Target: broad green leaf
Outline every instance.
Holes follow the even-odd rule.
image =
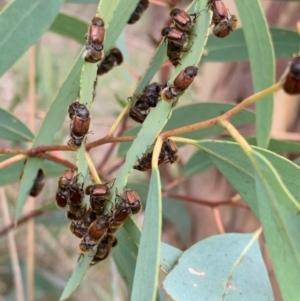
[[[213,61],[227,62],[234,61],[249,60],[248,50],[247,47],[243,31],[243,29],[239,28],[230,34],[226,39],[226,43],[224,43],[224,40],[211,35],[208,40],[205,53],[202,62]],[[275,53],[275,58],[290,58],[292,53],[297,53],[299,47],[298,38],[299,34],[295,31],[275,27],[277,28],[270,28],[271,37],[273,42]]]
[[[299,291],[298,287],[300,275],[300,243],[299,236],[300,218],[299,214],[300,210],[300,204],[294,198],[288,190],[281,179],[284,175],[284,171],[279,169],[280,175],[265,157],[252,149],[251,154],[255,170],[255,183],[259,212],[260,220],[262,224],[268,248],[281,291],[284,300],[297,300],[299,296]]]
[[[231,184],[248,204],[259,219],[258,203],[256,193],[254,176],[255,172],[252,164],[249,159],[242,150],[236,143],[227,141],[218,141],[214,140],[210,141],[197,141],[200,149],[207,153],[214,164],[223,174]],[[252,148],[262,155],[273,165],[275,169],[281,173],[281,177],[286,187],[297,201],[299,204],[300,200],[300,183],[294,180],[300,178],[300,168],[285,158],[267,150],[256,147]]]
[[[163,131],[167,131],[188,125],[194,123],[200,122],[205,120],[219,116],[235,106],[231,104],[221,103],[209,103],[201,103],[184,106],[174,110],[172,115],[169,121],[164,127]],[[194,139],[199,139],[199,138],[220,133],[225,130],[220,126],[215,126],[207,128],[181,135],[183,137]],[[237,114],[232,117],[231,122],[234,126],[238,126],[249,123],[255,121],[255,116],[253,112],[246,110],[242,110]],[[123,156],[127,153],[129,148],[132,143],[121,143],[119,147],[118,154],[119,156]],[[138,126],[125,132],[124,135],[127,136],[136,135],[142,127]],[[154,125],[152,123],[151,127]],[[152,142],[148,144],[149,146]],[[136,156],[135,159],[136,162]]]
[[[182,254],[183,252],[180,250],[172,246],[162,242],[161,245],[161,252],[160,267],[162,271],[166,274],[167,274],[173,269],[177,262],[179,258]]]
[[[218,301],[222,300],[231,301],[274,300],[274,298],[267,271],[262,258],[258,242],[252,242],[252,235],[248,234],[225,234],[211,237],[203,240],[197,243],[187,250],[183,252],[174,268],[168,274],[162,285],[172,300],[177,300]]]
[[[141,235],[135,272],[134,277],[133,288],[131,297],[131,301],[151,301],[156,299],[158,281],[159,263],[160,250],[161,236],[162,218],[161,214],[162,210],[161,189],[160,176],[158,168],[153,168],[149,186],[149,193],[147,199],[147,205],[146,207],[143,228]]]
[[[242,23],[249,56],[254,90],[254,92],[258,92],[274,84],[274,77],[275,67],[274,52],[272,42],[267,23],[265,19],[263,11],[258,0],[235,0]],[[270,95],[260,100],[256,103],[256,133],[258,146],[266,148],[268,145],[272,122],[273,110],[273,96]]]
[[[68,283],[65,288],[59,300],[61,301],[67,299],[73,291],[80,283],[85,272],[89,266],[90,263],[96,251],[95,249],[94,251],[89,254],[89,256],[80,256],[77,263],[72,275],[68,281]],[[69,287],[73,290],[65,289]]]
[[[183,173],[187,178],[200,173],[204,172],[214,166],[210,159],[208,155],[204,152],[200,150],[195,153],[187,162],[182,169]]]
[[[5,185],[14,183],[19,182],[20,178],[20,176],[24,168],[24,161],[18,161],[16,163],[0,169],[0,186],[5,186]],[[42,165],[41,167],[43,168],[45,172],[46,178],[56,176],[62,173],[66,168],[63,166],[54,162],[48,161],[45,160]],[[0,155],[0,162],[1,162],[11,157],[13,157],[9,155]]]
[[[0,138],[1,138],[14,141],[31,141],[34,139],[34,135],[26,125],[18,118],[14,115],[7,111],[1,108],[0,109]]]
[[[13,0],[0,12],[0,54],[1,52],[0,61],[0,77],[28,50],[31,45],[35,44],[42,34],[48,30],[65,0],[50,1],[36,0],[35,1],[29,0]]]
[[[273,139],[271,137],[268,148],[270,151],[282,153],[284,152],[295,153],[299,153],[300,151],[300,144],[295,142],[285,141],[283,140]],[[255,137],[251,137],[246,139],[250,145],[257,145]]]
[[[85,36],[88,30],[88,28],[89,24],[84,21],[77,18],[63,13],[59,13],[51,26],[49,30],[58,34],[71,38],[75,40],[79,43],[81,44],[85,44]]]
[[[34,147],[41,145],[49,145],[53,142],[55,135],[61,128],[67,113],[67,106],[78,96],[79,86],[80,72],[82,65],[81,53],[80,52],[79,57],[76,61],[69,74],[62,85],[58,93],[54,99],[48,112],[34,141],[33,146]],[[26,164],[21,182],[16,208],[16,214],[15,218],[16,220],[20,217],[31,187],[38,169],[41,167],[43,160],[36,158],[29,158]]]

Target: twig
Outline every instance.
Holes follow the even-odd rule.
[[[189,196],[176,194],[164,192],[162,192],[162,196],[165,197],[174,198],[187,202],[194,203],[207,206],[214,208],[215,207],[227,205],[234,206],[246,209],[246,210],[250,210],[250,208],[245,204],[238,202],[234,202],[233,200],[215,201],[211,201],[194,198]]]

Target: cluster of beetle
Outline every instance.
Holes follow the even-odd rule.
[[[111,185],[107,184],[96,184],[90,185],[83,189],[83,184],[79,183],[80,174],[76,174],[74,170],[66,170],[59,179],[58,184],[58,189],[56,193],[56,205],[61,208],[69,207],[66,213],[66,217],[72,221],[70,224],[70,231],[81,240],[79,244],[79,249],[82,254],[97,248],[96,252],[92,260],[90,265],[94,265],[107,257],[110,253],[111,248],[117,244],[117,240],[114,234],[123,224],[128,217],[133,214],[137,214],[141,209],[141,200],[137,193],[133,190],[129,189],[125,189],[116,197],[117,199],[109,212],[105,212],[106,203],[110,201],[111,189]],[[90,195],[90,205],[88,209],[84,203],[84,195]]]
[[[65,217],[71,220],[70,231],[80,239],[79,248],[81,253],[85,253],[97,248],[91,263],[93,265],[107,257],[110,253],[111,248],[117,244],[117,240],[114,234],[123,224],[127,217],[133,214],[137,214],[141,209],[141,200],[137,193],[130,189],[123,189],[107,212],[105,203],[110,202],[111,191],[113,184],[95,184],[87,186],[85,190],[79,180],[81,175],[72,170],[66,170],[59,179],[56,197],[56,203],[59,208],[69,207]],[[148,85],[130,106],[129,115],[135,121],[143,123],[149,113],[150,109],[156,107],[157,103],[162,100],[175,105],[179,96],[191,85],[198,71],[198,67],[190,66],[180,72],[171,84],[160,84],[155,82]],[[116,48],[111,49],[103,59],[103,42],[105,33],[104,22],[100,17],[94,17],[91,22],[86,39],[85,62],[96,63],[102,60],[98,65],[97,75],[103,75],[116,66],[122,63],[123,59],[122,53]],[[200,13],[190,15],[180,9],[176,8],[171,10],[170,14],[172,18],[173,26],[164,28],[162,34],[168,42],[167,53],[169,59],[176,67],[180,62],[182,53],[188,51],[187,46],[188,39],[196,20]],[[83,104],[76,101],[67,108],[71,121],[69,146],[76,150],[84,143],[85,137],[88,132],[90,123],[90,114],[88,108]],[[207,6],[213,11],[212,24],[214,24],[213,34],[222,39],[237,27],[237,19],[234,15],[228,16],[228,11],[222,0],[209,0]],[[300,55],[293,58],[288,72],[283,81],[283,88],[287,94],[300,94]],[[170,138],[163,142],[158,161],[158,165],[177,162],[180,158],[176,144]],[[151,170],[153,151],[146,153],[138,159],[133,168],[140,171]],[[29,194],[34,197],[39,194],[45,183],[45,173],[40,167]],[[149,4],[148,0],[141,0],[127,23],[132,24],[139,20],[142,14]],[[88,209],[84,202],[84,195],[89,195],[90,205]]]

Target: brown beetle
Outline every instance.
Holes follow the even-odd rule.
[[[105,25],[103,19],[102,19],[98,17],[94,17],[91,22],[86,39],[87,39],[85,57],[85,61],[92,63],[94,63],[102,59],[103,53],[103,42],[105,34]]]
[[[172,164],[176,162],[180,159],[180,155],[179,155],[177,146],[176,145],[171,139],[167,139],[163,144],[162,147],[162,151],[165,155],[166,158],[170,164]]]
[[[134,120],[137,122],[142,123],[144,122],[149,113],[149,110],[143,113],[144,112],[142,112],[133,104],[130,108],[129,112],[129,116]]]
[[[92,210],[98,215],[99,215],[103,214],[104,210],[104,206],[106,201],[109,200],[110,194],[110,189],[107,184],[93,184],[95,185],[90,185],[85,189],[85,193],[90,196],[90,205]]]
[[[224,19],[218,24],[214,27],[213,32],[214,35],[220,38],[223,38],[229,35],[232,31],[236,29],[238,24],[238,20],[236,16],[232,14],[230,20]]]
[[[72,221],[74,222],[71,222],[69,227],[71,232],[76,236],[79,238],[81,238],[86,235],[87,235],[87,231],[88,229],[87,227],[83,227],[80,223],[76,222]]]
[[[113,216],[111,219],[111,224],[109,230],[110,233],[114,233],[118,228],[122,227],[125,221],[130,215],[138,213],[141,209],[141,202],[140,198],[136,192],[134,190],[130,189],[124,189],[121,194],[122,195],[118,196],[121,201],[120,202],[116,204],[115,208],[113,211]]]
[[[186,48],[187,46],[188,37],[187,33],[183,32],[177,28],[175,27],[164,27],[161,32],[162,36],[164,36],[167,41],[167,55],[171,63],[175,66],[176,66],[180,63],[183,51],[184,52],[186,52],[190,50]]]
[[[163,100],[169,103],[172,103],[173,107],[176,104],[177,100],[181,93],[176,89],[174,85],[168,85],[167,87],[162,90],[161,94],[162,100]]]
[[[208,5],[209,9],[211,9],[213,13],[212,19],[212,23],[216,25],[220,23],[223,19],[228,19],[228,10],[222,0],[210,0],[207,5]]]
[[[121,52],[118,48],[112,48],[110,51],[104,58],[98,66],[97,73],[97,75],[102,75],[108,72],[116,66],[122,64],[123,60],[123,56]]]
[[[158,102],[162,99],[161,98],[160,94],[163,87],[164,86],[156,82],[154,82],[146,86],[146,87],[141,94],[139,94],[135,103],[134,104],[135,108],[139,110],[140,111],[146,111],[150,109],[150,107],[156,107]]]
[[[117,245],[118,241],[116,237],[113,236],[113,234],[107,234],[100,242],[97,247],[96,253],[95,254],[90,264],[90,266],[92,266],[105,259],[109,256],[111,248]]]
[[[181,71],[175,79],[173,85],[174,85],[176,90],[182,92],[184,92],[192,83],[196,75],[197,75],[198,69],[196,66],[188,66],[182,71]]]
[[[140,198],[136,191],[135,191],[131,189],[124,189],[120,197],[128,203],[131,209],[132,213],[132,214],[136,214],[140,211],[142,207]]]
[[[137,160],[137,163],[132,168],[140,171],[146,171],[152,169],[152,160],[153,152],[147,152],[149,153],[145,153],[141,158]],[[165,163],[166,163],[164,153],[161,152],[159,155],[158,162],[158,166],[160,166]]]
[[[39,168],[35,179],[33,185],[30,190],[29,195],[33,197],[35,197],[39,195],[45,184],[45,177],[44,170],[40,168]]]
[[[99,62],[102,58],[104,54],[104,51],[99,51],[93,48],[95,47],[92,46],[86,46],[86,51],[84,53],[84,58],[86,62],[91,63],[95,63]]]
[[[76,149],[80,148],[85,136],[87,133],[89,129],[90,121],[90,115],[89,111],[84,104],[79,104],[75,105],[74,102],[69,108],[69,116],[71,117],[72,121],[70,127],[70,134],[71,138],[68,142],[68,144],[71,148],[76,150]]]
[[[79,247],[80,251],[83,253],[91,251],[100,241],[106,234],[110,225],[109,218],[106,216],[101,216],[96,220],[89,226],[88,231],[86,235],[82,237]]]
[[[66,214],[67,218],[71,219],[72,220],[78,220],[82,219],[86,211],[86,206],[83,202],[84,194],[82,187],[83,183],[82,185],[78,184],[78,174],[72,181],[70,185],[69,186],[70,195],[69,196],[68,202],[67,202],[69,209]]]
[[[133,24],[137,22],[141,17],[143,13],[147,8],[149,4],[149,1],[147,0],[140,0],[140,1],[137,6],[135,10],[132,14],[128,22],[126,23],[131,24]]]
[[[298,56],[294,58],[293,59],[290,66],[289,71],[287,75],[283,84],[283,88],[285,92],[292,95],[299,94],[300,94],[300,56]]]
[[[70,184],[73,179],[75,172],[74,170],[65,170],[62,175],[59,179],[58,184],[58,189],[56,193],[56,203],[58,207],[62,208],[66,207],[70,192],[69,193],[69,188],[68,190]]]
[[[191,32],[195,24],[196,20],[200,14],[201,13],[189,14],[183,10],[178,8],[173,8],[170,12],[170,17],[171,15],[174,24],[177,28],[184,32]]]

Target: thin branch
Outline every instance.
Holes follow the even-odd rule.
[[[247,98],[233,108],[227,112],[219,116],[204,121],[189,125],[179,128],[168,131],[161,134],[163,140],[171,136],[178,136],[178,135],[198,130],[213,126],[218,124],[220,119],[229,120],[233,116],[239,112],[257,101],[262,98],[270,94],[274,93],[278,91],[282,88],[282,83],[280,82],[267,88]]]
[[[211,201],[199,199],[184,195],[175,194],[171,193],[163,192],[162,195],[164,197],[174,198],[187,202],[194,203],[207,206],[214,208],[215,207],[227,205],[234,206],[246,209],[246,210],[250,210],[250,209],[246,204],[238,202],[236,202],[230,199],[231,200],[217,201]]]

